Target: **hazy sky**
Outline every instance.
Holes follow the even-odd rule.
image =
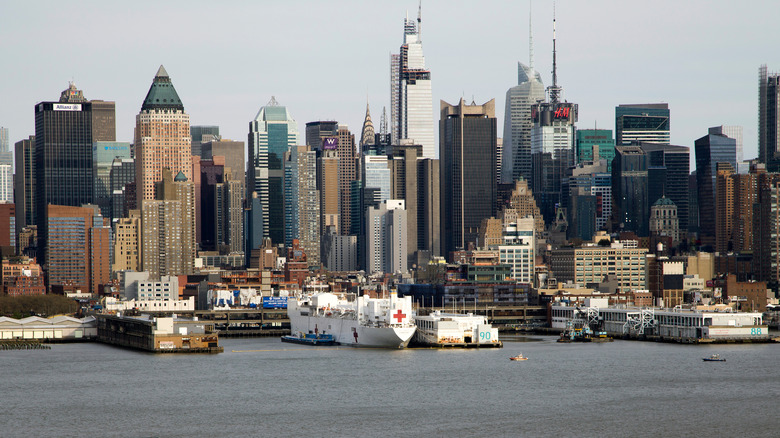
[[[57,99],[72,78],[88,99],[114,100],[117,107],[117,141],[132,141],[135,118],[160,63],[165,66],[193,124],[219,124],[223,138],[247,141],[248,123],[273,96],[292,113],[302,134],[306,121],[333,120],[348,124],[358,139],[368,97],[377,130],[383,106],[389,105],[389,55],[400,49],[404,16],[417,16],[417,1],[277,1],[51,2],[3,0],[0,4],[0,64],[2,72],[0,126],[9,128],[12,143],[34,133],[34,104]],[[744,126],[745,159],[757,155],[757,71],[765,62],[771,71],[780,71],[780,1],[587,1],[559,0],[556,4],[559,84],[564,87],[564,98],[580,105],[579,128],[614,128],[614,106],[623,103],[668,102],[671,108],[671,143],[689,146],[711,126],[727,124]],[[422,38],[427,67],[431,70],[435,117],[438,122],[439,99],[454,103],[461,97],[481,103],[495,97],[501,137],[506,90],[517,83],[517,61],[528,62],[529,0],[501,1],[423,1]],[[546,85],[551,81],[553,2],[533,0],[534,62]]]

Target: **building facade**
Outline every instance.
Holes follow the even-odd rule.
[[[257,192],[262,207],[264,237],[271,238],[274,244],[280,244],[284,242],[284,192],[283,186],[284,174],[283,164],[284,154],[291,147],[299,144],[298,130],[297,123],[291,116],[286,107],[279,105],[273,96],[266,106],[261,108],[254,120],[250,122],[248,142],[249,158],[247,183],[249,192]]]
[[[403,139],[408,139],[423,146],[422,155],[428,158],[436,158],[436,149],[434,136],[433,103],[431,87],[431,73],[426,67],[422,48],[421,29],[421,19],[418,15],[417,23],[407,17],[404,22],[404,41],[399,54],[391,56],[391,108],[392,137],[394,142]]]
[[[479,226],[484,218],[495,217],[497,189],[495,174],[495,156],[497,133],[497,123],[495,115],[495,101],[491,100],[482,105],[467,105],[462,98],[457,105],[451,105],[441,100],[440,139],[440,160],[441,172],[440,176],[442,252],[448,256],[450,252],[460,249],[466,249],[468,243],[476,242]]]
[[[644,142],[666,144],[670,144],[670,111],[667,103],[655,103],[653,104],[622,104],[615,108],[615,132],[616,138],[614,143],[618,146],[625,146],[640,142]]]
[[[530,182],[532,178],[531,147],[531,129],[533,125],[531,114],[531,109],[533,105],[545,99],[545,90],[540,74],[530,67],[518,62],[518,85],[507,90],[503,136],[502,168],[501,182],[508,184],[522,177]]]
[[[136,165],[136,187],[137,205],[141,205],[143,200],[156,200],[155,184],[163,179],[163,169],[168,169],[175,175],[182,172],[189,181],[193,179],[190,128],[190,120],[166,70],[161,65],[155,76],[139,113],[136,117],[136,124],[134,145]]]

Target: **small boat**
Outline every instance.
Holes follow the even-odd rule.
[[[510,357],[510,360],[515,361],[523,361],[528,360],[528,358],[523,356],[523,354],[521,353],[516,356]]]
[[[299,333],[299,336],[288,335],[290,336],[283,336],[281,339],[282,342],[295,343],[309,345],[335,345],[335,340],[333,334],[315,333]]]
[[[707,358],[703,358],[703,361],[711,361],[724,362],[727,360],[725,359],[720,357],[719,354],[714,354]]]

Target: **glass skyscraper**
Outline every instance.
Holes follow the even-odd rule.
[[[780,73],[768,73],[766,64],[759,67],[759,85],[758,144],[758,162],[766,163],[768,172],[776,172],[780,166],[780,128]]]
[[[392,141],[397,144],[400,139],[410,139],[423,146],[423,157],[430,158],[435,158],[436,150],[434,140],[433,101],[431,87],[431,77],[430,70],[426,69],[422,46],[420,28],[421,20],[418,15],[417,25],[407,17],[404,23],[404,42],[398,55],[391,55],[391,107],[391,119],[393,135]]]
[[[695,140],[695,152],[699,213],[699,221],[702,244],[715,245],[715,197],[716,167],[717,163],[729,163],[732,169],[737,169],[736,150],[736,140],[725,135],[709,134]]]
[[[598,150],[598,160],[607,160],[607,170],[611,171],[611,163],[615,153],[615,142],[612,136],[612,130],[596,129],[578,129],[576,133],[575,159],[577,163],[592,161],[596,161],[594,154],[594,150]]]
[[[271,238],[272,242],[276,244],[284,242],[284,191],[283,187],[284,173],[283,165],[284,155],[292,146],[297,146],[299,141],[297,123],[290,115],[286,108],[282,106],[272,97],[268,104],[261,108],[254,120],[250,122],[248,139],[249,145],[249,160],[248,193],[257,192],[262,207],[263,221],[263,237]]]
[[[531,149],[531,130],[533,123],[531,116],[531,106],[545,99],[545,91],[540,74],[522,63],[518,63],[518,85],[511,88],[506,93],[505,120],[503,135],[503,157],[501,181],[507,185],[522,177],[530,182],[532,178]]]

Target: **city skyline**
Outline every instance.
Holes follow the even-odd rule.
[[[12,2],[0,5],[0,54],[8,67],[2,92],[8,103],[0,114],[0,125],[9,128],[11,144],[34,133],[33,104],[54,100],[72,79],[87,98],[116,101],[117,141],[132,141],[134,117],[140,109],[151,76],[162,63],[166,66],[194,125],[219,125],[224,138],[245,141],[249,124],[259,108],[273,96],[294,113],[299,124],[317,120],[335,120],[347,124],[352,132],[360,132],[367,98],[375,118],[389,105],[389,55],[402,43],[404,18],[416,18],[418,2],[367,4],[356,2],[277,4],[210,5],[198,2],[154,5],[156,15],[176,14],[177,20],[167,24],[166,32],[180,36],[160,43],[152,27],[120,25],[116,23],[145,23],[153,3],[141,3],[133,11],[98,2],[85,2],[73,7],[52,2],[43,6]],[[780,71],[780,59],[771,59],[772,43],[780,38],[780,31],[770,22],[780,6],[771,2],[751,2],[734,11],[730,2],[661,2],[649,6],[606,1],[584,3],[565,1],[556,3],[558,80],[565,90],[564,99],[580,104],[579,127],[614,129],[614,109],[618,104],[668,102],[671,112],[671,143],[690,147],[709,127],[723,124],[744,126],[745,160],[757,156],[757,79],[759,66],[766,63],[769,71]],[[496,98],[499,126],[503,126],[506,89],[516,85],[517,62],[528,63],[528,1],[510,4],[422,3],[422,35],[427,67],[432,71],[434,108],[438,100],[480,102]],[[533,1],[534,64],[546,85],[551,83],[553,4]],[[72,37],[71,22],[60,19],[66,15],[80,17],[79,33],[87,38]],[[342,81],[344,68],[357,68],[359,80]],[[271,35],[284,39],[283,43],[258,44]],[[275,17],[265,22],[257,17]]]

